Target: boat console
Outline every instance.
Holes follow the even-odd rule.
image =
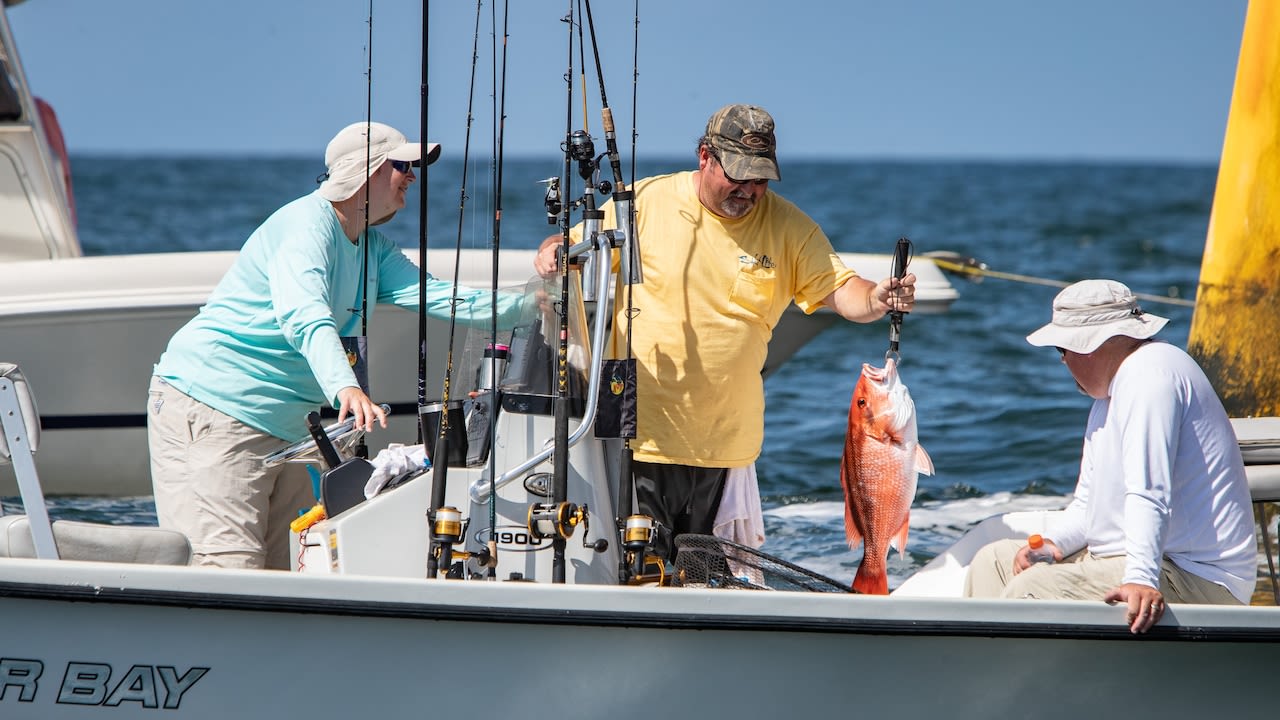
[[[449,577],[551,581],[555,541],[563,541],[565,583],[617,584],[621,558],[616,521],[618,462],[610,441],[596,438],[593,430],[607,330],[612,314],[607,292],[601,298],[589,326],[578,273],[571,273],[566,307],[567,329],[563,369],[559,364],[560,282],[535,279],[526,288],[521,316],[514,328],[494,339],[470,339],[450,384],[464,386],[463,398],[424,404],[429,434],[438,430],[444,411],[448,438],[446,458],[429,458],[429,465],[387,484],[383,490],[365,502],[292,533],[293,570],[306,573],[424,577],[442,536],[450,558],[439,558],[440,573]],[[561,448],[568,453],[565,499],[555,500],[553,462]],[[568,436],[556,441],[555,410],[563,400],[571,421]],[[594,263],[598,286],[606,287],[611,275],[610,262]],[[431,508],[436,483],[443,483],[444,504]],[[610,243],[603,235],[596,250],[608,258]],[[436,444],[431,436],[422,448],[429,457]]]

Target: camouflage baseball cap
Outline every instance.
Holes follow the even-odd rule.
[[[773,118],[761,107],[743,104],[733,104],[722,108],[712,115],[708,122],[706,136],[710,144],[717,152],[726,176],[736,180],[751,180],[758,179],[781,180],[776,158],[776,144]]]

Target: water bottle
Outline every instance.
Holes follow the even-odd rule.
[[[1027,541],[1030,549],[1028,553],[1028,559],[1032,564],[1039,563],[1051,564],[1055,562],[1055,557],[1052,548],[1045,544],[1043,537],[1037,533],[1029,536]]]
[[[509,354],[509,345],[495,343],[488,343],[484,349],[481,363],[477,370],[476,390],[481,391],[495,389],[496,385],[504,377]]]

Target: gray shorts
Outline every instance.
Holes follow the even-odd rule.
[[[220,567],[289,569],[289,522],[317,502],[309,474],[302,464],[284,464],[268,469],[261,460],[287,445],[283,440],[257,430],[183,394],[158,377],[152,377],[147,405],[148,433],[153,490],[159,525],[185,533],[193,546],[194,564]]]

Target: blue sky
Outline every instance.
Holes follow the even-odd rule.
[[[778,120],[780,152],[799,157],[1120,159],[1216,162],[1220,154],[1247,0],[1073,0],[1067,3],[1026,0],[736,0],[642,0],[639,7],[638,151],[669,156],[689,153],[708,115],[727,102],[751,102],[766,107]],[[336,129],[365,117],[368,0],[29,0],[7,11],[32,88],[56,107],[72,152],[163,152],[319,154]],[[510,0],[505,152],[511,156],[555,154],[566,130],[567,0]],[[432,0],[429,19],[428,134],[456,153],[465,141],[476,2]],[[419,127],[422,3],[373,0],[373,115],[415,136]],[[624,153],[631,141],[634,0],[594,0],[593,10],[608,94]],[[471,133],[473,151],[488,155],[493,131],[491,3],[482,10]],[[588,51],[589,129],[599,137],[599,87]],[[574,127],[581,126],[581,88],[575,76]]]

